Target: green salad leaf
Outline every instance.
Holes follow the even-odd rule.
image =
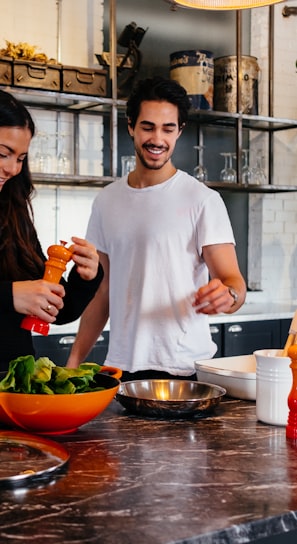
[[[96,374],[100,371],[102,367],[95,363],[83,363],[77,368],[69,368],[56,366],[48,357],[41,357],[36,360],[32,355],[18,357],[17,359],[10,361],[8,370],[5,376],[0,382],[0,392],[6,392],[40,394],[71,394],[101,390],[105,388],[98,385],[95,379]]]

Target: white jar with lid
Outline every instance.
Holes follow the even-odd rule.
[[[256,415],[258,420],[268,424],[284,426],[287,424],[289,408],[288,407],[288,398],[292,385],[292,372],[290,366],[292,360],[288,357],[282,357],[282,350],[270,349],[256,350],[254,354],[256,358]]]

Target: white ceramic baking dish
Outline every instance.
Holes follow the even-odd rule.
[[[256,359],[254,355],[244,355],[238,356],[219,358],[208,360],[195,361],[195,365],[197,380],[214,384],[225,388],[228,396],[235,398],[249,400],[256,400]]]

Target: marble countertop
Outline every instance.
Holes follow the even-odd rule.
[[[68,471],[51,484],[29,489],[1,490],[1,505],[0,542],[47,544],[101,543],[108,544],[217,544],[254,542],[266,536],[280,535],[280,543],[285,532],[297,529],[297,443],[286,440],[285,428],[265,425],[256,421],[255,402],[224,398],[214,412],[203,418],[182,420],[146,419],[128,414],[116,400],[98,417],[72,434],[50,437],[65,445],[71,455]]]

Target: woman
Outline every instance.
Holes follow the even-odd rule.
[[[28,165],[28,149],[35,130],[32,117],[24,105],[8,93],[0,90],[0,370],[7,370],[9,361],[22,355],[34,354],[31,332],[21,328],[21,322],[25,315],[34,315],[47,322],[60,324],[72,321],[78,318],[93,297],[103,277],[103,272],[95,246],[80,238],[72,237],[73,259],[74,263],[67,280],[62,279],[59,285],[43,280],[45,258],[34,226],[31,199],[34,191]]]

